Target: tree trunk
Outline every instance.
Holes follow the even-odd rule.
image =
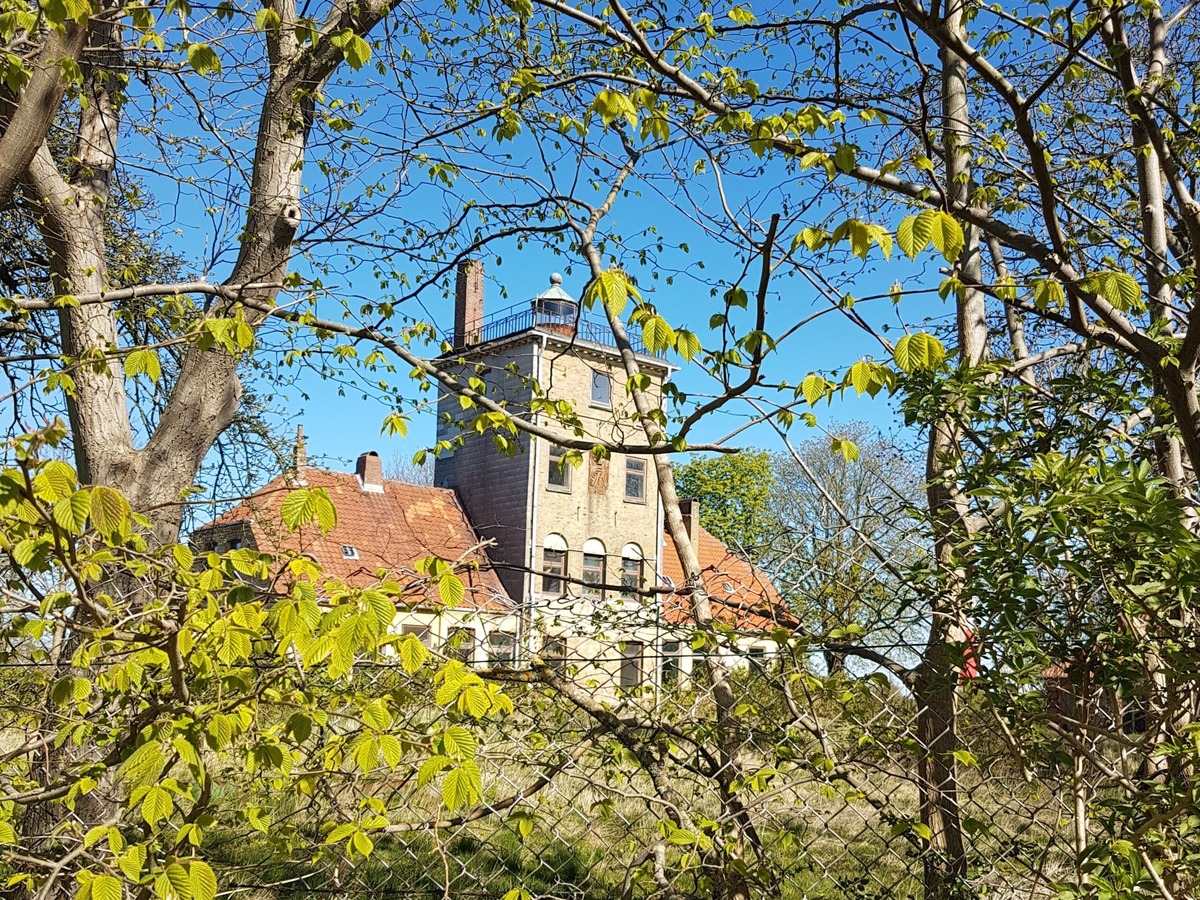
[[[846,670],[846,653],[839,651],[827,649],[823,651],[823,655],[827,670],[827,676],[831,678],[839,676],[844,674]]]
[[[930,425],[926,468],[928,506],[934,534],[934,556],[939,577],[930,606],[929,636],[923,658],[915,673],[913,689],[917,707],[917,737],[921,747],[918,769],[921,821],[929,831],[924,867],[924,895],[927,900],[948,900],[964,892],[967,864],[959,804],[956,762],[956,707],[961,651],[953,640],[965,618],[965,568],[959,558],[959,547],[968,536],[968,510],[956,486],[961,433],[955,409],[948,409],[944,417]],[[951,206],[965,205],[969,199],[970,169],[967,63],[946,48],[942,52],[942,133],[945,152],[945,187]],[[957,299],[956,317],[959,363],[965,369],[979,364],[987,354],[986,298],[977,286],[983,283],[979,229],[967,227],[957,265],[963,286]],[[945,26],[955,34],[964,34],[963,0],[951,0],[946,10]]]

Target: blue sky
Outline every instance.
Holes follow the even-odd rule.
[[[342,389],[341,385],[307,374],[285,392],[290,398],[284,405],[295,424],[304,424],[310,458],[332,467],[351,464],[360,452],[377,449],[387,461],[394,453],[406,458],[433,440],[434,422],[432,414],[415,416],[407,439],[381,435],[381,423],[391,408],[376,396],[362,397],[362,390]],[[865,355],[881,356],[881,348],[843,315],[833,312],[808,324],[766,368],[766,377],[796,384],[810,371],[827,372],[842,370]],[[547,288],[549,274],[564,267],[564,260],[544,251],[529,250],[520,255],[512,254],[499,269],[490,269],[484,311],[491,312],[531,298]],[[863,420],[888,433],[902,427],[890,400],[882,394],[873,399],[850,391],[813,410],[824,428],[836,432],[838,422]],[[703,290],[685,284],[659,288],[653,301],[672,325],[689,328],[709,339],[708,318],[716,307]],[[737,403],[714,415],[693,434],[694,443],[716,440],[743,424],[752,412],[745,404]],[[827,305],[808,297],[796,283],[771,299],[772,315],[800,318]],[[780,447],[780,440],[770,427],[760,425],[737,436],[732,445]],[[684,391],[705,391],[712,381],[694,366],[683,366],[674,378]],[[425,303],[440,328],[450,328],[453,299],[439,296]],[[858,307],[875,322],[897,321],[889,300]],[[581,294],[585,279],[578,265],[573,275],[563,285],[575,298]],[[888,270],[882,287],[877,276],[865,281],[863,294],[884,291],[896,274]],[[800,441],[814,434],[813,430],[797,424],[792,439]],[[930,314],[940,313],[940,301],[928,305]],[[499,296],[497,280],[507,288],[508,297]]]
[[[416,277],[418,266],[373,237],[403,220],[436,224],[461,212],[464,199],[522,198],[518,188],[502,179],[443,188],[431,179],[401,149],[411,123],[402,100],[405,89],[419,96],[424,84],[390,85],[369,66],[357,73],[344,72],[327,93],[331,104],[353,102],[362,105],[356,120],[375,143],[365,149],[337,131],[317,131],[305,171],[306,218],[337,211],[337,201],[393,190],[404,209],[393,211],[376,199],[379,220],[368,218],[305,261],[297,257],[296,269],[308,277],[320,277],[329,295],[318,306],[322,316],[355,318],[361,302],[382,299],[405,276]],[[684,195],[671,175],[693,170],[686,145],[655,160],[649,175],[618,201],[605,225],[610,236],[608,255],[635,278],[646,297],[673,326],[690,328],[711,345],[708,318],[722,306],[709,292],[714,283],[734,281],[747,268],[718,226],[701,227],[687,209],[689,199],[710,212],[716,207],[717,187],[712,170],[686,178]],[[252,105],[260,90],[251,48],[243,43],[247,61],[215,83],[192,78],[197,92],[211,90],[218,123],[231,141],[226,158],[196,126],[183,104],[159,133],[176,129],[183,142],[159,146],[156,136],[129,134],[124,138],[143,162],[140,173],[161,204],[172,242],[212,281],[226,277],[233,259],[244,196],[243,172],[253,150],[244,127],[258,119]],[[408,439],[383,436],[380,425],[391,410],[377,389],[324,380],[309,372],[290,384],[282,377],[261,377],[256,388],[274,395],[284,429],[303,423],[311,458],[333,466],[348,464],[366,448],[407,457],[433,441],[433,415],[415,416]],[[762,222],[781,209],[789,216],[778,244],[786,249],[800,226],[822,224],[829,228],[849,215],[872,216],[893,228],[903,210],[855,212],[854,200],[829,194],[819,172],[797,173],[792,163],[750,160],[723,172],[722,190],[739,223]],[[766,379],[797,384],[810,372],[833,373],[867,355],[882,356],[880,345],[836,311],[805,325],[764,367]],[[521,247],[509,239],[489,246],[483,257],[488,275],[486,310],[492,311],[529,299],[546,288],[551,271],[565,272],[565,289],[578,298],[586,280],[581,262],[535,242]],[[809,260],[821,277],[858,297],[885,293],[900,278],[909,289],[934,287],[938,278],[896,258],[885,264],[875,253],[869,264],[833,256]],[[476,150],[503,155],[505,170],[549,183],[543,163],[552,140],[537,144],[526,134],[499,146],[484,131],[433,149],[466,166]],[[829,305],[801,277],[773,281],[768,329],[772,334]],[[898,420],[887,397],[861,398],[850,393],[814,410],[823,426],[836,433],[838,421],[862,420],[890,432]],[[945,312],[939,300],[907,297],[898,311],[888,298],[855,307],[877,327],[915,326]],[[429,316],[444,331],[452,320],[452,300],[435,287],[401,309],[406,315]],[[692,433],[693,442],[713,441],[742,424],[751,410],[735,404]],[[572,172],[572,148],[554,145],[555,177],[587,194],[590,173]],[[734,445],[776,447],[779,441],[768,426],[739,434]],[[711,382],[693,367],[684,367],[675,378],[685,392],[704,392]],[[318,168],[322,163],[346,168],[345,184],[326,192]],[[660,239],[667,247],[644,260],[637,252]],[[584,88],[577,102],[586,107],[593,89]],[[416,77],[430,79],[433,89],[440,74],[432,70]],[[810,437],[810,429],[796,425],[795,439]],[[393,385],[405,381],[403,367],[389,379]],[[230,78],[241,90],[221,93]],[[741,282],[753,294],[754,273]],[[659,274],[675,272],[673,285]]]

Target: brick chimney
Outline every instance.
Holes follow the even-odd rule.
[[[470,259],[459,262],[456,283],[455,316],[453,342],[454,347],[461,348],[479,343],[482,329],[484,292],[483,263],[479,260]]]
[[[356,475],[359,481],[361,489],[364,493],[384,493],[383,480],[382,460],[376,451],[369,451],[359,456],[356,465]]]
[[[700,504],[698,499],[680,499],[679,504],[680,512],[691,542],[694,548],[698,549],[700,522]]]
[[[306,485],[305,470],[307,466],[307,457],[303,429],[303,425],[298,425],[293,457],[293,471],[295,483],[299,485]]]

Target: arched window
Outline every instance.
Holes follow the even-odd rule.
[[[551,533],[544,539],[542,565],[543,571],[541,591],[545,594],[560,596],[564,593],[567,558],[567,544],[564,538],[556,533]]]
[[[638,591],[642,585],[644,566],[644,558],[640,546],[635,543],[627,543],[621,550],[621,561],[620,580],[623,599],[635,599]]]
[[[606,581],[606,552],[605,545],[600,540],[593,538],[586,541],[583,548],[583,557],[582,580],[584,584],[583,595],[590,598],[603,598],[603,586]]]

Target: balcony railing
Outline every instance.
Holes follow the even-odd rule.
[[[538,327],[553,331],[568,339],[573,337],[579,340],[615,348],[616,342],[607,321],[587,314],[584,310],[556,311],[540,308],[537,301],[527,304],[520,304],[498,312],[485,318],[477,339],[478,344],[499,339]],[[644,345],[640,327],[633,325],[625,325],[632,349],[638,354],[650,355]]]

